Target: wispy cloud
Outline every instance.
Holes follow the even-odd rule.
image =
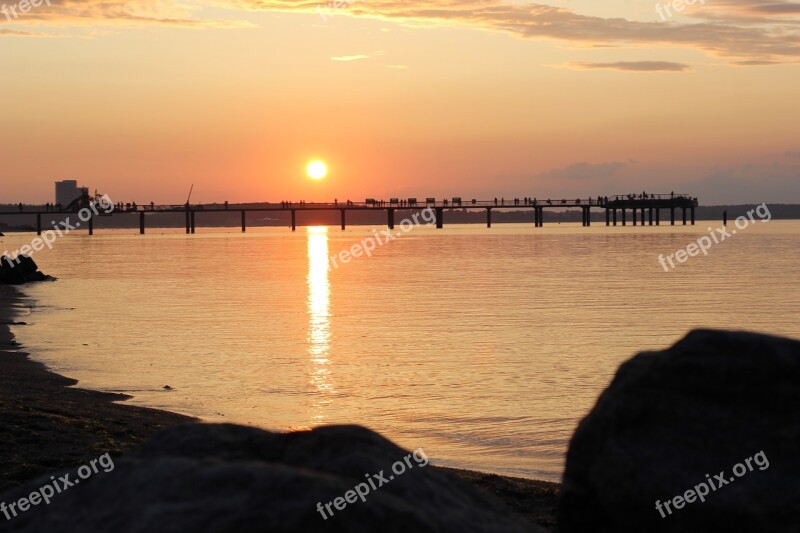
[[[663,23],[654,16],[653,21],[637,21],[620,18],[586,15],[564,7],[539,3],[523,3],[512,0],[423,0],[411,3],[392,0],[371,0],[352,4],[342,15],[370,18],[419,25],[468,25],[482,29],[507,33],[526,39],[540,39],[568,42],[581,47],[594,48],[611,46],[620,48],[669,47],[694,49],[744,65],[771,63],[800,63],[800,4],[782,0],[729,0],[701,9],[693,9],[690,15],[699,23]],[[247,22],[199,18],[196,4],[142,0],[127,2],[115,0],[52,0],[52,5],[39,7],[18,24],[50,23],[59,25],[118,24],[153,24],[192,27],[242,27]],[[235,11],[263,11],[316,13],[318,0],[210,0],[216,6]]]
[[[542,4],[514,3],[497,0],[448,0],[432,2],[399,3],[393,0],[372,0],[364,3],[355,4],[347,10],[346,16],[359,16],[413,23],[438,24],[466,24],[485,29],[510,33],[521,38],[565,41],[588,47],[612,46],[638,48],[645,46],[669,46],[701,50],[715,56],[741,60],[766,60],[788,63],[800,62],[800,31],[787,25],[784,17],[777,20],[764,16],[763,10],[770,13],[792,11],[788,2],[775,1],[770,4],[757,0],[731,0],[732,7],[739,9],[739,17],[747,14],[746,7],[757,8],[743,24],[722,20],[688,24],[673,23],[665,24],[655,19],[649,22],[584,15],[563,7]],[[238,0],[241,7],[254,10],[299,11],[311,11],[317,6],[314,2],[282,0]],[[782,8],[767,8],[765,5],[780,4]],[[694,12],[711,13],[710,8]],[[748,23],[758,19],[758,26]]]
[[[621,61],[619,62],[593,63],[589,62],[580,62],[570,63],[566,65],[569,68],[580,70],[612,70],[636,72],[683,72],[691,67],[688,65],[679,63],[663,61]]]
[[[16,30],[4,29],[0,28],[0,35],[10,36],[25,37],[33,37],[42,36],[42,34],[32,33],[34,32]]]
[[[179,2],[159,2],[155,0],[141,0],[128,2],[101,0],[51,0],[49,5],[44,3],[13,21],[14,25],[40,25],[50,23],[62,27],[67,25],[82,26],[101,24],[108,25],[159,25],[202,28],[207,27],[234,28],[253,27],[252,23],[246,21],[196,18],[192,15],[197,11],[197,7]]]
[[[367,59],[371,56],[365,55],[352,55],[348,56],[334,56],[330,59],[334,61],[346,62],[355,61],[365,59]]]

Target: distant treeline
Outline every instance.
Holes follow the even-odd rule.
[[[195,214],[197,227],[238,227],[241,221],[238,209],[259,207],[259,204],[232,204],[229,212],[204,212],[200,210]],[[35,228],[35,215],[16,212],[17,206],[0,204],[0,213],[15,213],[0,216],[0,231],[19,230],[30,230]],[[727,209],[729,221],[757,206],[753,205],[701,206],[696,209],[696,220],[722,220],[723,212]],[[290,213],[282,211],[248,212],[247,217],[247,227],[272,226],[290,226]],[[326,211],[297,211],[297,224],[302,226],[313,225],[325,225],[336,226],[340,224],[340,214],[338,210]],[[445,224],[486,224],[486,213],[484,209],[468,210],[455,208],[445,210],[444,218]],[[123,213],[110,216],[95,217],[95,229],[139,228],[139,213]],[[509,207],[503,209],[493,208],[492,223],[533,223],[533,210]],[[385,210],[370,211],[348,211],[346,215],[346,225],[387,225],[387,215]],[[185,215],[181,213],[147,213],[147,228],[181,228],[185,226]],[[575,209],[558,211],[553,208],[544,210],[544,223],[581,222],[581,211]],[[800,219],[800,204],[767,204],[773,219]],[[50,217],[43,216],[42,222],[45,229],[69,216],[74,219],[76,215],[49,213]],[[395,223],[399,224],[404,218],[409,218],[415,210],[395,209]],[[592,223],[605,223],[605,211],[596,207],[592,212]],[[661,223],[669,223],[669,211],[662,208]],[[676,209],[676,223],[680,223],[682,215],[680,209]]]

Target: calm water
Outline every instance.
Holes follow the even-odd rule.
[[[454,226],[440,230],[419,227],[377,250],[372,258],[362,257],[328,273],[326,258],[371,234],[371,228],[302,228],[294,234],[284,229],[251,230],[247,235],[203,228],[193,237],[177,234],[137,236],[130,230],[91,237],[75,234],[57,241],[55,249],[35,256],[43,271],[60,277],[59,282],[26,287],[31,307],[27,325],[15,329],[19,339],[54,370],[80,380],[81,386],[133,394],[131,403],[179,411],[213,421],[229,421],[282,430],[334,423],[359,423],[378,430],[407,448],[421,447],[440,464],[555,480],[559,478],[569,437],[621,362],[640,350],[666,348],[694,327],[743,328],[800,337],[800,286],[796,283],[800,258],[800,222],[759,222],[668,274],[658,264],[657,255],[673,253],[707,230],[702,220],[697,227],[611,227],[550,224],[541,230],[528,225]],[[0,238],[5,250],[31,241],[31,234]]]

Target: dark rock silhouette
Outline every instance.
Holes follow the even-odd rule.
[[[800,517],[800,341],[750,333],[696,330],[667,351],[643,353],[624,363],[589,415],[581,422],[570,443],[558,512],[560,533],[586,532],[662,532],[799,531]],[[655,501],[666,502],[709,480],[718,486],[700,501],[696,496],[689,502],[670,503],[670,512],[657,510]],[[749,469],[744,461],[763,451],[761,462],[751,460]],[[724,471],[725,486],[715,478]]]
[[[110,532],[304,532],[536,532],[541,530],[506,510],[496,498],[412,458],[412,467],[399,476],[392,472],[392,465],[410,454],[374,432],[355,426],[330,426],[302,432],[279,434],[242,426],[191,424],[164,431],[140,447],[115,460],[114,470],[98,473],[52,498],[50,505],[39,505],[4,524],[15,531]],[[381,470],[388,482],[360,499],[324,519],[317,509],[317,502],[330,503]],[[51,480],[43,477],[0,496],[0,501],[9,502],[29,494]]]
[[[0,284],[21,284],[29,282],[54,280],[55,278],[46,275],[39,271],[36,263],[29,255],[20,255],[13,259],[8,256],[4,256],[0,257]]]

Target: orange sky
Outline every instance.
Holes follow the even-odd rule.
[[[414,4],[366,0],[346,4],[323,21],[314,2],[259,1],[171,3],[80,0],[67,3],[52,1],[14,19],[0,14],[0,202],[52,202],[54,180],[75,179],[120,201],[181,203],[194,183],[194,201],[318,200],[399,196],[592,196],[640,191],[693,193],[704,202],[800,202],[800,8],[790,2],[718,1],[698,3],[662,22],[652,1],[577,1],[542,3],[452,0]],[[318,182],[307,179],[304,166],[316,157],[329,163],[329,177]]]

